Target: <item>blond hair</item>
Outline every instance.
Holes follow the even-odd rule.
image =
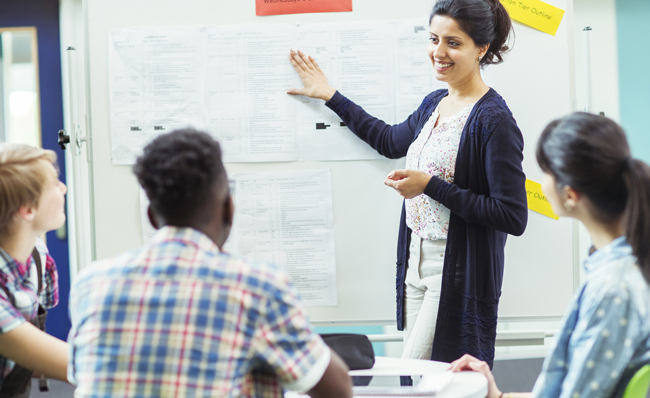
[[[39,160],[44,160],[56,166],[56,155],[54,151],[24,145],[1,143],[0,148],[0,234],[6,233],[11,226],[13,218],[21,206],[37,206],[48,178],[48,171]]]

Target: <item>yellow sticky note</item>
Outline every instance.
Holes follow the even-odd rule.
[[[512,20],[514,20],[532,27],[541,31],[555,36],[564,14],[564,10],[558,8],[539,0],[500,0],[509,13]]]
[[[559,218],[553,211],[550,203],[542,191],[541,184],[527,179],[525,185],[527,193],[528,204],[528,208],[533,211],[537,212],[548,217],[558,220]]]

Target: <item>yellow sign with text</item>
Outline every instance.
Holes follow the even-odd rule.
[[[532,27],[548,34],[555,35],[563,17],[565,11],[539,0],[499,0],[509,12],[511,19]]]
[[[525,185],[527,193],[528,207],[529,209],[551,218],[558,220],[559,218],[553,211],[550,203],[542,191],[541,184],[527,179]]]

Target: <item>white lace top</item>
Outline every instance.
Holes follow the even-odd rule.
[[[438,125],[434,127],[439,116],[438,106],[434,111],[416,139],[409,147],[406,158],[406,169],[423,171],[450,183],[454,181],[455,165],[461,134],[474,104],[473,103],[451,117],[440,118]],[[447,238],[450,214],[449,209],[426,195],[423,194],[411,199],[406,199],[406,223],[411,230],[423,239],[435,240]]]

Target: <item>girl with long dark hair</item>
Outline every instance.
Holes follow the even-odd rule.
[[[632,158],[625,134],[622,128],[610,119],[586,113],[576,113],[550,123],[540,137],[536,152],[538,162],[545,175],[542,187],[556,214],[577,219],[586,227],[593,243],[590,255],[584,263],[585,282],[577,292],[557,334],[532,393],[536,397],[602,397],[619,396],[635,372],[650,360],[650,167],[643,162]],[[504,394],[498,389],[487,364],[467,354],[451,365],[454,370],[476,370],[485,374],[489,381],[488,398],[508,397],[528,394]]]

